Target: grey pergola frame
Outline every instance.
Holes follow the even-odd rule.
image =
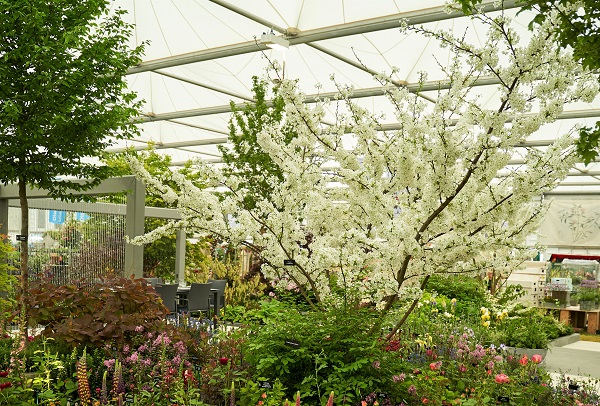
[[[126,235],[131,238],[144,234],[144,217],[150,217],[176,220],[181,218],[178,211],[174,209],[151,207],[145,207],[145,184],[134,176],[125,176],[106,179],[95,188],[82,192],[72,192],[82,196],[104,195],[114,193],[127,192],[126,204],[118,204],[86,202],[69,203],[53,199],[42,201],[32,199],[50,198],[47,190],[29,187],[27,193],[30,208],[43,209],[80,210],[82,205],[97,213],[115,213],[125,215],[126,219]],[[0,187],[0,234],[8,234],[8,215],[9,207],[19,207],[18,187],[15,183]],[[124,272],[126,277],[142,278],[143,274],[143,246],[125,243],[125,261]],[[184,280],[185,256],[185,246],[186,234],[184,229],[177,231],[175,274],[178,282]],[[85,182],[85,180],[80,180],[76,182]]]

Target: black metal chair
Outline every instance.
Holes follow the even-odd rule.
[[[214,306],[211,305],[212,287],[212,283],[192,283],[186,298],[184,299],[180,299],[183,304],[180,309],[191,313],[200,312],[206,312],[209,316],[211,310]]]
[[[225,306],[225,294],[224,294],[227,283],[227,280],[219,280],[207,279],[209,280],[207,281],[212,283],[212,289],[217,289],[218,291],[218,296],[217,294],[219,308],[224,308]],[[211,295],[211,304],[215,305],[214,304],[213,301]]]
[[[176,314],[178,311],[178,301],[177,294],[178,284],[164,284],[162,285],[155,285],[154,287],[157,293],[161,298],[163,303],[168,310],[172,314]]]
[[[162,278],[157,278],[153,277],[151,278],[145,278],[143,279],[147,281],[147,283],[153,287],[162,284]]]

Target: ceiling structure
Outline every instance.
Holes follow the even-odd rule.
[[[150,143],[158,152],[170,155],[176,167],[192,158],[214,163],[221,162],[217,145],[227,144],[231,102],[240,107],[252,100],[252,76],[264,76],[270,60],[285,66],[285,77],[297,79],[308,100],[335,91],[332,74],[339,83],[355,87],[353,97],[375,112],[381,112],[384,93],[372,73],[394,73],[395,84],[416,91],[421,71],[427,71],[427,81],[419,93],[433,101],[446,80],[439,66],[450,59],[449,50],[440,48],[436,42],[413,33],[404,34],[398,29],[404,19],[410,25],[422,24],[432,29],[452,30],[459,35],[466,33],[477,43],[485,40],[484,30],[457,11],[449,13],[441,0],[271,0],[112,0],[112,7],[128,10],[126,20],[136,25],[131,45],[149,41],[142,63],[130,69],[127,78],[129,85],[144,102],[140,137],[125,141],[116,141],[109,151],[119,152],[127,148],[146,149]],[[568,106],[557,122],[542,129],[530,137],[523,147],[544,148],[558,135],[569,131],[575,124],[592,125],[600,118],[600,97],[594,103]],[[600,194],[600,162],[585,166],[579,163],[556,189],[556,193]],[[289,41],[289,49],[282,51],[273,50],[261,42],[261,34],[270,33]],[[526,38],[531,15],[522,13],[515,18],[521,34]],[[494,93],[496,83],[492,79],[478,82],[483,92]],[[507,14],[516,15],[515,0],[505,0],[503,6]],[[495,1],[483,0],[487,11],[497,10]],[[396,123],[390,121],[382,123],[383,129],[393,129]],[[512,164],[520,164],[516,157]]]

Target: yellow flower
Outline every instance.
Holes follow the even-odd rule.
[[[490,326],[490,322],[488,319],[487,321],[485,321],[481,324],[485,327],[489,327]]]

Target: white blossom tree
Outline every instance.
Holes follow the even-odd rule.
[[[176,191],[148,175],[138,161],[130,162],[136,174],[182,212],[182,220],[136,240],[141,244],[182,225],[192,232],[215,234],[228,241],[255,249],[264,261],[263,272],[267,277],[284,284],[295,283],[309,300],[308,291],[314,293],[314,305],[367,301],[389,310],[397,299],[406,295],[413,299],[424,281],[433,273],[460,273],[484,269],[494,261],[502,265],[530,254],[524,243],[525,237],[535,231],[544,208],[533,199],[553,188],[575,162],[571,137],[567,133],[544,150],[530,148],[523,154],[524,164],[508,166],[519,144],[545,124],[555,121],[566,103],[582,100],[589,101],[597,94],[598,81],[580,67],[567,52],[554,46],[550,17],[524,46],[506,16],[491,18],[483,15],[473,17],[489,28],[485,45],[475,46],[446,32],[429,32],[422,28],[414,29],[417,34],[430,36],[453,50],[454,61],[444,68],[450,89],[440,92],[433,103],[380,77],[398,125],[396,130],[382,131],[379,118],[348,98],[353,90],[339,85],[339,98],[306,105],[295,81],[283,80],[278,91],[287,104],[283,122],[269,125],[258,136],[258,141],[284,173],[284,181],[271,181],[271,200],[256,201],[256,207],[244,209],[245,184],[235,173],[226,177],[216,168],[198,164],[210,187],[199,190],[181,174],[172,173],[180,189]],[[497,78],[496,102],[483,105],[473,85],[479,77]],[[298,137],[288,141],[282,128],[292,128]],[[333,125],[322,124],[328,111],[335,121]],[[283,265],[286,260],[294,260],[294,265]],[[218,194],[219,187],[230,193]]]

